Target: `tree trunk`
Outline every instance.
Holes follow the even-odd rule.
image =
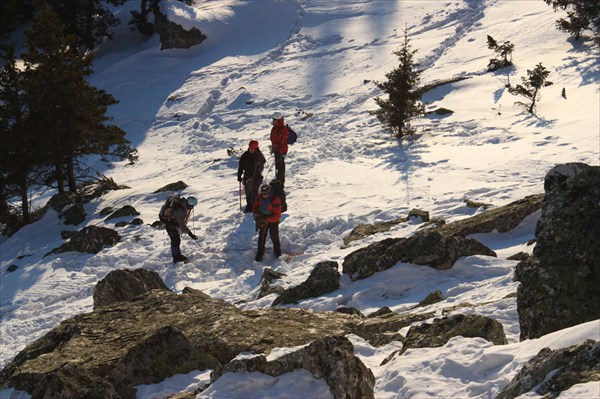
[[[22,206],[23,224],[29,224],[30,222],[29,204],[28,197],[28,188],[25,175],[19,179],[19,190],[21,198]]]
[[[69,191],[76,193],[77,191],[77,186],[74,171],[74,166],[73,157],[68,157],[66,167],[67,178],[69,189]]]
[[[56,178],[58,193],[64,193],[64,178],[63,173],[62,166],[60,162],[56,162],[55,165]]]
[[[6,186],[4,182],[0,182],[0,222],[6,223],[8,219],[9,215],[9,210],[6,192]]]
[[[539,88],[536,87],[534,93],[532,97],[532,102],[529,108],[529,112],[532,114],[535,107],[537,97],[539,89]]]

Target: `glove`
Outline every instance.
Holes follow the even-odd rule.
[[[241,176],[237,178],[238,183],[239,182],[242,182],[242,177]]]
[[[196,235],[190,232],[188,235],[189,235],[189,237],[195,240],[199,239],[198,238]]]

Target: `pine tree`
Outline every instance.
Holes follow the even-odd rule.
[[[6,55],[6,63],[0,73],[0,219],[6,222],[9,216],[8,197],[15,195],[20,197],[23,221],[27,224],[30,220],[28,190],[30,182],[30,175],[36,164],[31,160],[36,158],[39,148],[26,125],[27,117],[27,111],[23,95],[22,72],[17,69],[15,59],[14,48],[8,48]]]
[[[67,35],[56,14],[46,6],[35,20],[33,28],[28,34],[27,39],[28,51],[23,57],[26,66],[25,77],[25,86],[26,100],[30,110],[30,128],[46,150],[44,162],[53,165],[54,171],[53,179],[56,183],[59,192],[63,192],[67,183],[70,191],[77,191],[76,181],[82,158],[89,155],[115,156],[121,159],[127,158],[135,162],[135,150],[131,149],[122,129],[105,123],[111,119],[106,114],[108,107],[117,102],[111,95],[90,85],[86,79],[92,72],[91,66],[92,60],[90,55],[78,56],[76,41],[73,35]]]
[[[567,11],[567,18],[560,18],[556,24],[558,29],[574,36],[577,41],[585,30],[592,30],[596,43],[600,45],[600,2],[593,0],[544,0],[546,4],[551,5],[556,12],[559,9]]]
[[[527,70],[527,78],[521,76],[522,84],[515,87],[512,87],[508,89],[511,94],[523,96],[529,100],[529,103],[517,102],[515,104],[521,105],[528,109],[528,112],[533,113],[535,109],[536,103],[540,97],[540,92],[541,88],[551,86],[553,83],[547,80],[550,73],[540,62],[533,70]]]
[[[490,60],[488,66],[488,70],[493,71],[497,70],[504,67],[512,65],[512,54],[514,50],[514,45],[510,41],[506,41],[502,44],[498,44],[494,38],[489,35],[487,35],[488,48],[494,51],[502,59],[495,58]]]
[[[417,70],[413,57],[417,50],[411,50],[410,40],[408,30],[404,29],[404,41],[400,49],[392,53],[398,57],[399,65],[390,72],[386,73],[387,80],[383,82],[375,82],[378,88],[388,95],[388,99],[383,99],[377,96],[374,100],[380,109],[370,112],[397,138],[401,138],[405,136],[412,135],[415,131],[409,122],[425,113],[425,105],[420,101],[421,95],[419,88],[421,71]]]

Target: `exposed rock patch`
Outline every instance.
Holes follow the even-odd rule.
[[[171,192],[179,191],[189,187],[187,184],[180,180],[180,181],[173,183],[168,184],[154,191],[154,193]]]
[[[306,281],[295,287],[286,290],[273,301],[273,306],[280,304],[291,304],[307,298],[316,297],[335,291],[340,288],[340,274],[338,271],[338,263],[333,261],[325,261],[317,264]]]
[[[155,20],[154,29],[160,36],[161,46],[161,50],[173,48],[188,48],[201,43],[207,38],[198,28],[193,27],[189,30],[184,29],[182,26],[168,20],[166,16],[162,14],[158,8],[154,9]]]
[[[141,214],[132,206],[128,205],[127,205],[111,213],[105,220],[105,221],[109,221],[109,220],[118,218],[132,216],[137,216]]]
[[[96,254],[102,250],[106,246],[114,246],[120,241],[121,237],[117,232],[109,228],[94,226],[93,225],[84,228],[77,232],[70,234],[70,240],[66,243],[54,249],[48,254],[69,252],[73,251],[78,252]]]
[[[517,301],[521,331],[521,339],[534,338],[571,326],[597,319],[600,312],[600,291],[597,286],[600,279],[600,248],[598,242],[600,235],[600,167],[596,166],[585,167],[580,164],[558,165],[549,172],[545,180],[546,193],[544,198],[541,217],[536,228],[536,245],[531,256],[517,265],[515,276],[520,283],[517,293]]]

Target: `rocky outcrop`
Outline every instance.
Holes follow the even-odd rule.
[[[316,297],[335,291],[340,288],[340,274],[338,271],[338,263],[334,261],[325,261],[317,264],[306,281],[295,287],[286,290],[274,300],[272,306],[283,304],[291,304],[307,298]]]
[[[263,268],[263,276],[261,277],[260,286],[259,292],[257,298],[261,298],[268,295],[275,293],[276,294],[281,294],[284,290],[281,286],[277,286],[273,285],[273,282],[282,278],[285,274],[277,272],[269,268]]]
[[[102,178],[96,181],[82,184],[80,188],[79,187],[79,192],[84,202],[88,202],[96,198],[98,198],[107,193],[114,190],[129,189],[130,187],[123,185],[119,185],[111,178],[105,177],[107,176],[102,176]]]
[[[162,14],[157,7],[154,11],[155,18],[154,31],[160,35],[161,46],[161,50],[173,48],[188,48],[201,43],[207,38],[198,28],[193,27],[189,30],[184,29],[183,27],[173,22],[168,20],[166,16]]]
[[[87,216],[84,209],[82,198],[79,194],[72,192],[65,192],[55,195],[48,201],[47,206],[59,212],[59,218],[63,219],[66,225],[76,225],[84,221]]]
[[[520,284],[517,291],[517,301],[521,331],[521,339],[535,338],[571,326],[596,319],[600,313],[600,292],[597,287],[600,280],[600,253],[598,242],[600,235],[600,208],[598,204],[600,197],[600,167],[594,166],[584,167],[580,164],[559,165],[548,173],[545,182],[546,191],[543,203],[541,216],[536,229],[536,245],[531,256],[517,265],[515,275]]]
[[[600,344],[592,340],[588,340],[582,344],[553,351],[548,348],[544,348],[533,358],[527,362],[510,383],[495,399],[513,399],[530,391],[538,386],[535,392],[545,398],[556,398],[564,391],[577,384],[600,380]]]
[[[328,336],[342,336],[357,330],[362,322],[361,318],[332,312],[313,312],[296,309],[274,308],[243,311],[223,301],[213,299],[195,290],[187,289],[180,296],[166,290],[152,290],[134,300],[98,307],[91,313],[83,314],[62,322],[59,326],[24,349],[0,374],[0,387],[11,386],[39,397],[88,397],[89,387],[97,387],[100,397],[115,397],[112,391],[125,398],[133,398],[130,387],[136,383],[154,383],[175,374],[225,365],[241,352],[248,352],[268,354],[272,348],[305,345]],[[154,363],[145,364],[144,351],[157,349],[153,353]],[[48,380],[58,381],[50,387],[41,383]],[[168,348],[176,349],[177,356],[173,356]],[[70,391],[62,391],[66,384]]]
[[[343,238],[344,244],[343,248],[348,248],[353,241],[360,240],[368,236],[383,232],[389,231],[392,227],[399,224],[407,221],[407,217],[395,220],[387,221],[371,224],[361,224],[357,226],[352,230],[348,236]]]
[[[60,212],[66,207],[82,201],[81,200],[80,196],[76,193],[68,191],[70,192],[65,192],[52,196],[48,202],[47,206],[57,211]]]
[[[469,338],[476,337],[481,337],[491,342],[496,345],[504,345],[508,343],[501,323],[493,319],[479,315],[467,315],[459,314],[449,317],[436,319],[430,324],[426,323],[418,326],[414,326],[410,328],[405,338],[402,353],[408,349],[414,348],[433,347],[439,347],[445,345],[452,337],[461,336]]]
[[[237,359],[229,363],[212,376],[216,381],[223,373],[232,372],[259,372],[276,377],[298,369],[307,369],[314,377],[326,380],[334,399],[365,399],[374,398],[374,391],[375,379],[373,374],[354,354],[354,347],[347,338],[338,336],[322,338],[299,350],[268,362],[265,356],[259,356],[251,358]]]
[[[97,254],[99,252],[106,246],[114,246],[120,241],[121,237],[117,232],[109,228],[94,226],[93,225],[84,228],[77,232],[70,233],[70,240],[66,243],[54,249],[48,254],[46,256],[53,253],[61,253],[73,251],[85,253]]]
[[[408,238],[390,238],[355,251],[345,257],[343,264],[343,273],[348,274],[353,281],[368,277],[376,272],[390,268],[399,262],[409,262],[421,265],[428,265],[437,269],[450,269],[455,261],[464,256],[478,255],[497,256],[494,252],[482,244],[475,240],[458,236],[446,236],[432,229],[420,232]]]
[[[116,270],[112,271],[97,284],[94,289],[93,296],[94,309],[100,306],[106,306],[117,302],[128,301],[153,289],[170,290],[165,284],[156,272],[140,268],[133,270]]]

